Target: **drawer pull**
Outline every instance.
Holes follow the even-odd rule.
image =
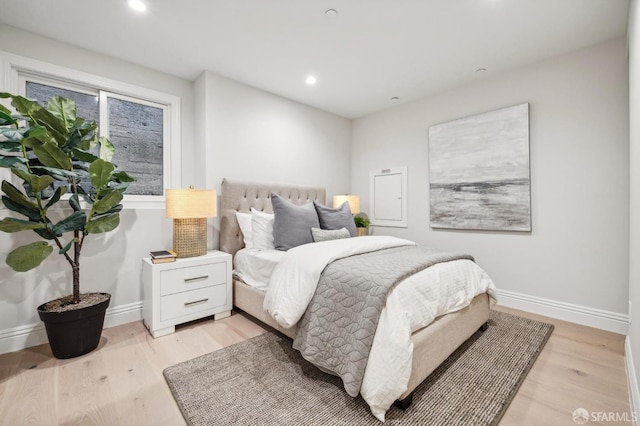
[[[184,305],[187,306],[188,306],[204,302],[206,302],[210,299],[207,298],[199,300],[190,302],[184,302]]]
[[[185,277],[184,282],[189,282],[198,280],[207,279],[208,277],[208,275],[204,275],[206,276],[202,276],[191,278],[186,278]]]

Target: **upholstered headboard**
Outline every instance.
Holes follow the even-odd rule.
[[[313,201],[325,204],[326,194],[325,188],[312,186],[279,184],[275,183],[261,183],[223,179],[221,190],[220,250],[233,255],[244,246],[243,238],[235,215],[235,211],[249,212],[252,207],[260,211],[273,212],[270,194],[276,193],[295,204],[302,204]]]

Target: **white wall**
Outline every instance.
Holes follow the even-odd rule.
[[[0,50],[37,59],[42,61],[179,96],[182,110],[182,186],[193,185],[219,190],[222,177],[281,182],[326,185],[329,195],[348,192],[350,183],[350,120],[291,101],[206,72],[194,83],[35,35],[0,24]],[[106,321],[107,326],[141,318],[140,261],[150,250],[172,246],[172,224],[164,215],[164,210],[139,209],[122,211],[120,227],[116,231],[86,242],[81,261],[81,291],[106,291],[113,295]],[[2,262],[0,266],[0,353],[44,342],[46,338],[35,309],[39,304],[70,292],[71,273],[64,259],[52,256],[41,267],[27,273],[15,273]],[[0,233],[0,256],[2,260],[14,247],[36,240],[29,233],[11,234]],[[218,219],[211,221],[209,247],[218,247]]]
[[[631,393],[634,404],[632,408],[637,412],[640,408],[640,396],[638,392],[638,383],[640,379],[640,329],[640,121],[637,117],[640,117],[640,1],[632,0],[630,7],[630,13],[628,34],[629,44],[630,118],[630,206],[629,287],[629,298],[630,322],[627,346],[627,352]]]
[[[470,252],[492,277],[499,289],[585,308],[606,315],[612,314],[625,332],[628,294],[629,167],[628,162],[628,76],[625,39],[618,39],[514,71],[479,80],[472,84],[356,120],[353,125],[351,192],[362,196],[361,209],[368,211],[368,178],[370,170],[408,165],[408,229],[376,228],[375,233],[396,235],[409,238],[426,245]],[[431,125],[516,104],[530,102],[530,136],[532,233],[522,233],[436,230],[429,228],[428,169],[427,136]]]
[[[164,217],[164,210],[124,210],[121,215],[121,224],[114,232],[98,237],[87,238],[83,249],[81,263],[81,291],[105,291],[113,294],[106,325],[130,321],[141,317],[142,287],[140,281],[140,259],[148,255],[149,250],[170,247],[172,240],[172,222]],[[193,127],[193,82],[174,77],[112,58],[67,45],[4,25],[0,25],[0,50],[135,85],[181,97],[182,120],[182,181],[194,180]],[[7,253],[17,246],[37,240],[35,234],[25,232],[16,234],[0,233],[0,279],[0,353],[46,341],[36,311],[38,304],[71,292],[71,269],[63,258],[54,254],[40,267],[27,273],[14,273],[4,262]],[[1,217],[8,211],[2,210]]]
[[[259,181],[321,185],[326,187],[328,201],[334,194],[347,193],[350,185],[350,153],[351,121],[347,119],[303,105],[263,91],[228,79],[207,71],[196,80],[197,131],[199,143],[206,142],[198,148],[198,174],[203,175],[207,187],[219,190],[222,178],[229,178]],[[211,247],[219,247],[219,220],[213,220]]]

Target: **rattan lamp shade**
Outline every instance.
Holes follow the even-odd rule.
[[[207,247],[207,218],[217,216],[216,191],[212,190],[200,190],[192,188],[188,189],[167,189],[165,194],[166,204],[166,216],[174,220],[173,249],[179,258],[206,255]]]
[[[336,208],[343,204],[346,200],[349,204],[352,214],[356,214],[360,213],[360,200],[359,196],[353,195],[335,195],[333,198],[333,207]]]

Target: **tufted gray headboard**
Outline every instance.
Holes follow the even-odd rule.
[[[251,207],[260,211],[273,212],[270,196],[272,191],[296,204],[302,204],[313,201],[325,204],[326,194],[325,188],[313,186],[280,184],[274,183],[261,183],[223,179],[221,187],[221,213],[220,236],[220,250],[233,255],[244,246],[243,239],[236,217],[235,211],[249,212]]]

